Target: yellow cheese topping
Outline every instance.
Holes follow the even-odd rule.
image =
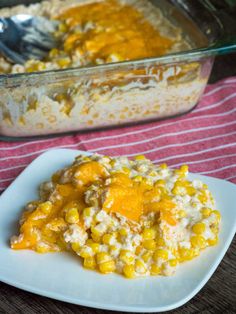
[[[96,63],[96,60],[101,59],[108,62],[137,59],[141,58],[159,56],[164,54],[173,46],[173,41],[168,38],[161,36],[159,32],[144,17],[137,9],[129,5],[123,5],[119,2],[115,0],[107,0],[74,7],[65,11],[57,18],[62,21],[66,21],[67,30],[68,34],[64,42],[64,50],[73,52],[77,51],[86,56],[92,63]]]
[[[190,260],[199,255],[201,250],[217,243],[219,230],[220,214],[215,208],[214,200],[207,186],[199,181],[187,181],[188,166],[182,166],[176,170],[170,169],[164,164],[157,166],[143,156],[138,156],[132,161],[124,157],[112,158],[95,154],[89,157],[78,156],[72,165],[55,173],[49,182],[43,183],[40,188],[40,198],[28,204],[20,222],[20,235],[11,239],[11,249],[29,249],[42,253],[67,250],[80,256],[83,260],[84,268],[95,269],[103,273],[118,272],[129,278],[152,275],[172,275],[179,263]]]

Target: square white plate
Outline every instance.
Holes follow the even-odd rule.
[[[236,231],[236,185],[222,180],[190,174],[190,179],[201,179],[208,185],[217,201],[217,207],[222,215],[219,245],[206,249],[196,260],[182,264],[173,277],[154,277],[128,280],[118,275],[103,275],[82,268],[79,259],[68,253],[37,254],[31,251],[12,251],[9,246],[9,240],[12,235],[17,234],[18,229],[17,222],[22,212],[23,206],[29,201],[38,198],[38,187],[41,182],[47,180],[57,170],[71,163],[77,154],[89,154],[80,151],[60,149],[46,152],[32,162],[0,197],[0,280],[6,283],[30,292],[60,300],[72,303],[96,308],[135,312],[159,312],[174,309],[184,304],[196,294],[210,278],[222,259],[228,248]]]

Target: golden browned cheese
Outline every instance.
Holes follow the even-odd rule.
[[[113,212],[118,213],[123,216],[130,220],[139,221],[140,217],[143,212],[143,190],[141,186],[137,184],[126,175],[121,173],[111,176],[111,183],[107,188],[106,196],[105,200],[103,204],[103,209],[109,212]]]
[[[144,17],[137,9],[129,5],[122,4],[115,0],[107,0],[74,7],[67,10],[57,17],[60,20],[65,21],[71,33],[67,37],[64,43],[64,51],[78,51],[79,53],[87,55],[91,62],[95,62],[95,60],[100,59],[105,60],[105,62],[113,62],[112,57],[119,59],[113,61],[122,61],[163,55],[173,46],[173,41],[168,38],[161,36],[159,32]],[[89,29],[84,32],[75,32],[74,30],[78,24],[83,28],[86,24]],[[87,24],[89,21],[91,28]]]
[[[66,214],[69,208],[75,209],[79,220],[74,222],[83,227],[84,223],[81,213],[86,206],[85,195],[91,185],[99,183],[100,189],[100,193],[95,197],[102,205],[102,209],[110,213],[117,213],[123,216],[132,222],[139,222],[142,215],[150,211],[161,212],[161,218],[171,225],[175,225],[176,221],[172,218],[171,209],[176,206],[169,200],[160,200],[161,191],[161,187],[152,187],[148,184],[144,182],[139,182],[129,178],[129,175],[119,172],[112,174],[107,173],[102,165],[95,161],[88,161],[77,166],[73,165],[67,170],[71,179],[65,184],[58,183],[59,178],[56,174],[52,176],[52,181],[55,186],[53,191],[47,198],[46,202],[38,201],[34,202],[36,208],[32,211],[25,211],[23,215],[23,223],[20,229],[21,236],[16,243],[13,241],[11,247],[14,249],[23,249],[27,248],[37,251],[37,245],[39,241],[45,241],[51,244],[53,250],[53,245],[58,246],[63,251],[65,244],[62,235],[68,225],[66,218]],[[111,180],[109,184],[105,183],[107,179]]]

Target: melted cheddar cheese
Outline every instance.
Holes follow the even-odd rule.
[[[172,47],[173,41],[168,38],[161,35],[158,30],[154,28],[150,22],[145,19],[141,12],[130,5],[121,4],[118,0],[107,0],[78,6],[64,11],[61,15],[56,18],[66,22],[67,34],[65,38],[63,46],[65,51],[76,53],[76,51],[86,56],[89,61],[93,63],[100,62],[97,60],[102,60],[106,62],[129,60],[163,55]]]

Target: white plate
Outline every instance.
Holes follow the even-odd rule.
[[[135,312],[159,312],[174,309],[184,304],[196,294],[210,278],[222,259],[228,248],[236,231],[236,217],[235,212],[236,186],[226,181],[198,175],[190,174],[190,179],[198,178],[204,181],[209,187],[217,201],[217,206],[222,215],[222,220],[219,244],[204,251],[199,258],[181,265],[173,277],[154,277],[128,280],[118,275],[103,275],[83,269],[80,264],[79,259],[68,253],[51,253],[43,255],[28,251],[14,251],[9,248],[9,240],[12,235],[17,233],[18,228],[17,223],[22,211],[24,204],[33,199],[37,198],[37,188],[42,181],[49,179],[51,174],[57,170],[71,163],[77,154],[89,154],[80,151],[60,149],[48,151],[32,162],[0,197],[0,280],[6,283],[30,292],[60,300],[72,303],[96,308]]]

